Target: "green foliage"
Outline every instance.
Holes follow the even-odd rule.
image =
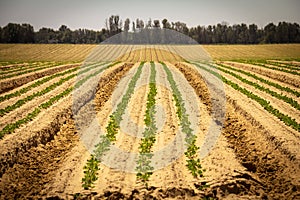
[[[282,100],[298,110],[300,110],[300,106],[297,101],[292,99],[292,98],[285,96],[287,95],[278,94],[277,92],[273,91],[268,88],[266,88],[254,82],[248,80],[232,72],[227,70],[220,67],[216,67],[212,65],[208,65],[213,68],[214,68],[231,75],[232,76],[238,79],[244,83],[245,83],[252,86],[257,89],[267,93],[271,95],[272,96],[276,97],[278,99]],[[222,67],[225,65],[221,65]]]
[[[0,75],[5,75],[15,72],[19,72],[26,69],[30,68],[32,69],[36,67],[38,67],[42,65],[50,65],[56,63],[54,62],[30,62],[26,63],[19,63],[23,65],[18,66],[20,65],[13,65],[15,66],[8,68],[7,68],[0,69],[4,71],[0,71]]]
[[[112,114],[110,117],[110,120],[107,127],[106,128],[107,134],[107,138],[108,138],[110,142],[116,141],[116,136],[118,132],[119,127],[119,123],[118,125],[117,123],[114,116]]]
[[[118,132],[120,126],[120,122],[122,119],[122,115],[123,115],[131,97],[134,91],[136,83],[139,78],[141,74],[144,63],[142,62],[139,67],[137,71],[131,80],[129,84],[126,92],[122,98],[121,102],[117,105],[117,109],[109,116],[110,119],[106,128],[107,133],[106,135],[101,137],[101,142],[96,145],[95,155],[96,153],[99,157],[96,158],[100,158],[103,154],[103,153],[109,149],[110,143],[116,141],[116,136]]]
[[[176,112],[178,117],[180,121],[181,131],[186,134],[185,143],[186,141],[187,149],[185,155],[187,158],[186,162],[187,162],[186,166],[195,178],[199,177],[203,177],[203,172],[205,171],[202,167],[200,163],[200,159],[197,158],[197,152],[200,148],[195,145],[197,136],[193,134],[193,130],[190,127],[191,124],[188,118],[188,115],[184,106],[184,102],[182,98],[182,96],[178,88],[171,72],[165,64],[165,63],[161,62],[167,75],[167,78],[170,84],[172,90],[176,108],[177,110]]]
[[[137,175],[137,179],[142,181],[145,185],[147,187],[148,187],[148,183],[147,182],[152,174],[152,170],[155,169],[150,165],[153,154],[151,154],[151,149],[156,140],[155,135],[155,134],[157,130],[155,119],[155,104],[156,102],[155,97],[157,93],[157,90],[155,82],[156,73],[155,66],[154,62],[151,62],[151,71],[150,76],[149,91],[147,97],[146,109],[145,114],[144,122],[146,126],[145,130],[143,133],[143,137],[140,144],[139,149],[140,154],[137,163],[136,171],[138,172]]]
[[[219,78],[225,83],[229,85],[236,90],[244,94],[249,98],[257,102],[266,110],[270,113],[272,114],[282,121],[287,125],[290,126],[297,131],[300,131],[300,124],[294,119],[293,119],[287,115],[286,115],[282,113],[269,104],[271,103],[262,98],[257,95],[254,94],[246,89],[241,87],[237,84],[227,79],[223,76],[220,75],[216,72],[212,70],[207,67],[205,67],[196,63],[192,63],[196,66],[214,75]]]
[[[87,190],[94,187],[93,185],[96,180],[98,179],[97,174],[98,176],[98,169],[99,171],[98,165],[99,161],[93,156],[95,155],[91,155],[91,157],[87,162],[83,169],[84,169],[84,178],[82,178],[82,187],[86,190]]]
[[[265,68],[274,70],[284,72],[295,75],[298,75],[299,77],[300,73],[296,71],[294,71],[288,70],[284,68],[281,65],[281,68],[270,66],[266,65],[269,64],[264,61],[264,62],[245,61],[244,62],[244,63],[251,64],[263,67]]]
[[[27,92],[34,88],[39,86],[57,77],[60,77],[73,72],[77,71],[81,67],[77,67],[60,73],[56,73],[50,76],[44,77],[44,78],[37,81],[30,85],[15,92],[0,97],[0,102],[2,102],[11,98],[18,96]],[[79,75],[87,72],[103,64],[104,63],[99,63],[101,64],[91,65],[93,66],[88,65],[83,68],[85,69],[81,71],[77,74]],[[91,67],[92,68],[87,68],[87,67]]]
[[[139,66],[137,71],[131,80],[126,91],[126,92],[122,98],[121,102],[117,105],[117,109],[108,117],[110,118],[108,124],[106,128],[106,135],[100,137],[100,142],[95,146],[94,155],[97,159],[101,160],[101,157],[109,150],[111,143],[115,142],[118,131],[120,127],[120,123],[122,119],[122,115],[123,115],[131,97],[134,91],[137,81],[142,73],[142,69],[144,65],[144,62],[141,62],[140,66]],[[90,166],[86,165],[88,169],[88,167]]]
[[[300,92],[297,91],[287,87],[282,86],[276,83],[272,82],[268,80],[266,80],[256,75],[249,72],[244,71],[242,70],[227,66],[228,65],[218,64],[220,66],[224,68],[225,68],[241,73],[260,81],[260,82],[265,83],[278,89],[284,91],[288,92],[297,96],[298,97],[300,97]]]
[[[76,75],[76,73],[64,78],[60,79],[59,81],[54,83],[41,91],[33,93],[33,94],[26,97],[17,101],[17,102],[12,105],[8,106],[3,109],[0,109],[0,115],[1,117],[10,112],[20,107],[26,103],[34,99],[34,98],[42,96],[47,93],[53,90],[57,87],[61,85],[71,79],[75,77]]]
[[[50,76],[44,78],[40,80],[39,80],[32,84],[13,93],[8,94],[0,97],[0,102],[2,102],[9,99],[20,95],[25,93],[29,91],[33,88],[37,87],[57,77],[63,76],[67,74],[71,73],[79,69],[79,67],[60,73],[54,74]]]
[[[272,65],[277,66],[283,68],[285,68],[291,70],[300,70],[300,67],[298,66],[296,66],[292,64],[277,62],[276,61],[264,60],[263,63]]]
[[[24,71],[19,71],[16,73],[14,73],[2,76],[1,79],[5,79],[10,78],[16,76],[22,75],[28,73],[39,71],[45,69],[53,67],[55,67],[61,64],[62,63],[54,63],[56,64],[52,64],[48,65],[50,64],[42,65],[41,67],[37,67],[33,69],[23,70]]]
[[[41,104],[33,111],[30,113],[24,118],[12,123],[6,125],[0,132],[0,138],[1,140],[4,136],[4,135],[12,133],[23,124],[25,124],[32,120],[40,113],[42,109],[46,109],[53,105],[54,103],[58,101],[64,97],[68,95],[73,91],[74,87],[69,87],[64,91],[57,95],[49,99],[48,101]],[[111,64],[103,68],[88,76],[90,78],[97,75],[103,71],[104,70],[114,65],[116,63],[112,64]],[[79,81],[79,83],[75,85],[77,88],[79,87],[89,79],[84,79],[84,81]],[[88,70],[87,68],[85,71],[84,69],[81,73],[87,72]]]

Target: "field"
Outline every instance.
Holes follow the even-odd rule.
[[[0,51],[0,199],[34,199],[51,197],[57,199],[254,199],[300,199],[300,60],[300,44],[280,45],[127,45],[26,45],[0,44]]]

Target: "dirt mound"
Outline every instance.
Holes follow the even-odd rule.
[[[67,69],[73,68],[78,66],[80,65],[65,65],[61,66],[44,70],[40,72],[36,72],[11,78],[7,80],[4,80],[0,82],[0,94],[1,94],[8,91],[27,83],[33,81],[42,77],[50,75],[63,71]]]
[[[71,108],[71,104],[66,104],[67,108],[61,112],[65,115],[59,115],[46,127],[41,131],[35,134],[31,133],[34,137],[27,138],[28,141],[20,135],[15,135],[15,139],[18,141],[22,141],[22,145],[15,144],[15,148],[10,149],[5,153],[3,152],[1,156],[1,171],[0,194],[0,198],[4,197],[9,199],[24,198],[31,198],[39,196],[45,185],[51,181],[55,175],[56,171],[61,167],[62,163],[67,155],[75,145],[78,145],[79,137],[76,133],[74,122],[72,118]],[[98,89],[101,87],[101,90],[97,96],[100,97],[104,97],[113,92],[113,88],[125,73],[133,66],[125,64],[116,68],[110,73],[100,79]],[[98,101],[100,105],[109,98],[109,96]],[[6,146],[10,146],[10,141],[6,141]]]
[[[234,178],[234,182],[214,186],[216,189],[208,188],[216,192],[213,193],[220,194],[226,188],[228,189],[227,193],[250,194],[266,197],[273,199],[284,199],[282,198],[294,199],[300,196],[299,189],[300,185],[293,180],[294,175],[297,163],[295,164],[290,162],[289,156],[278,150],[278,147],[270,139],[266,138],[266,131],[261,124],[257,121],[248,113],[241,108],[232,97],[227,96],[226,117],[223,133],[227,139],[231,147],[234,151],[238,160],[249,172],[244,178],[246,180],[250,180],[251,182],[242,182],[238,179]],[[197,94],[204,91],[194,83],[197,82],[201,82],[204,84],[200,74],[196,72],[193,75],[193,79],[196,79],[196,81],[189,78],[190,77],[189,73],[185,73],[181,68],[182,72],[186,77],[189,82],[197,92]],[[176,65],[179,69],[180,65]]]

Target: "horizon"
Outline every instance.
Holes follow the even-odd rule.
[[[200,1],[190,0],[185,2],[168,0],[162,1],[155,0],[151,2],[134,0],[107,2],[102,0],[78,1],[73,1],[65,0],[52,2],[44,0],[29,0],[25,1],[19,0],[2,0],[0,3],[0,11],[1,15],[0,22],[0,26],[3,27],[10,23],[27,23],[32,25],[37,32],[41,27],[51,28],[57,31],[61,25],[65,25],[72,30],[80,29],[99,30],[105,27],[105,19],[107,19],[112,15],[119,15],[124,24],[126,18],[131,19],[130,28],[133,22],[138,18],[144,21],[148,21],[150,17],[152,21],[157,19],[161,22],[165,17],[170,22],[175,22],[179,21],[187,24],[188,27],[215,25],[219,23],[225,22],[231,25],[244,23],[245,24],[256,24],[258,28],[262,28],[268,24],[273,22],[276,26],[279,22],[300,23],[300,15],[298,11],[300,7],[300,1],[294,0],[280,1],[282,0],[273,0],[257,1],[259,0],[247,1],[243,0],[239,1],[233,0],[223,1],[217,0],[213,1],[205,0]]]

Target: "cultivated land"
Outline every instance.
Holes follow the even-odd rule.
[[[203,198],[224,199],[300,199],[300,78],[300,44],[279,45],[211,45],[203,46],[204,50],[209,53],[214,62],[206,54],[199,61],[198,45],[136,45],[105,45],[98,47],[94,45],[22,45],[0,44],[0,193],[1,199],[52,197],[64,199],[80,198],[141,199],[199,199]],[[198,148],[203,152],[208,147],[202,144],[211,136],[210,128],[214,124],[222,128],[215,144],[205,157],[200,159]],[[93,154],[103,162],[94,160],[87,148],[98,144]],[[102,136],[93,133],[97,125],[104,131]],[[115,147],[135,155],[117,153]],[[160,150],[169,145],[169,149],[157,154]],[[152,166],[156,169],[151,173]]]

